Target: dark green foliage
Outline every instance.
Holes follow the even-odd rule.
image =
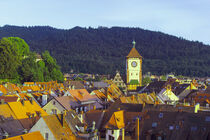
[[[40,53],[47,49],[62,68],[62,72],[69,72],[72,68],[75,72],[108,74],[114,74],[116,70],[119,70],[125,74],[125,63],[126,57],[132,46],[133,38],[137,42],[136,47],[139,52],[143,57],[143,74],[149,71],[153,74],[161,75],[173,72],[177,75],[194,76],[210,76],[210,46],[204,44],[196,41],[189,41],[184,39],[158,32],[154,32],[137,28],[122,28],[118,27],[108,28],[100,28],[96,29],[92,28],[82,28],[78,27],[68,30],[62,30],[49,27],[27,27],[5,26],[0,28],[0,37],[11,36],[19,36],[28,42],[32,50]]]
[[[17,47],[13,47],[13,43],[7,38],[2,38],[0,41],[0,78],[3,79],[12,79],[18,82],[19,80],[19,76],[17,70],[18,68],[21,64],[21,60],[18,53],[18,49]]]
[[[150,78],[151,77],[145,77],[144,79],[143,77],[142,84],[144,86],[152,82]]]
[[[36,57],[36,53],[31,52],[29,51],[29,47],[25,41],[17,37],[11,37],[7,38],[2,38],[0,41],[0,55],[1,59],[0,60],[0,79],[6,80],[11,82],[16,83],[31,81],[40,81],[38,82],[56,80],[61,83],[63,80],[63,75],[60,70],[59,66],[56,64],[56,60],[50,56],[49,52],[47,52],[47,51],[43,53],[43,60],[41,60],[37,62]]]

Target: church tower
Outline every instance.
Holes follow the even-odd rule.
[[[136,42],[134,41],[132,42],[133,46],[133,47],[126,58],[126,70],[127,80],[127,84],[128,90],[136,90],[138,86],[141,86],[142,84],[142,57],[138,52],[135,47]]]

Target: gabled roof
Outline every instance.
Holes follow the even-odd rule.
[[[55,101],[56,99],[66,110],[70,110],[71,108],[71,103],[72,105],[75,101],[73,97],[69,96],[64,96],[60,97],[55,97]]]
[[[54,136],[57,140],[66,139],[66,140],[69,139],[76,139],[74,135],[72,135],[72,132],[65,120],[65,118],[62,119],[61,117],[65,117],[61,115],[50,115],[48,116],[44,116],[43,119],[47,125],[49,129],[50,129]]]
[[[106,123],[105,128],[118,129],[124,128],[125,124],[124,119],[124,111],[122,110],[120,111],[118,111],[114,112],[108,122]]]
[[[127,58],[142,58],[142,57],[138,52],[135,47],[133,47],[127,56]]]
[[[23,101],[22,103],[20,102],[9,102],[8,105],[9,105],[11,109],[14,113],[17,118],[17,119],[21,119],[28,118],[30,113],[30,115],[34,114],[34,116],[37,116],[39,112],[41,116],[45,116],[48,114],[34,101],[32,101],[32,103],[29,101]]]
[[[78,129],[77,131],[77,127],[83,126],[83,125],[80,121],[77,115],[77,113],[72,110],[70,111],[68,111],[65,116],[66,123],[67,123],[72,132],[76,135],[77,135]]]
[[[4,105],[0,105],[0,129],[1,127],[0,132],[0,139],[1,139],[3,134],[6,133],[10,136],[8,137],[15,136],[22,134],[24,129],[21,124],[16,118],[15,114],[12,111],[7,104],[2,104]]]
[[[6,140],[44,140],[44,139],[40,132],[38,131],[34,131],[36,132],[29,133],[22,135],[17,136],[5,139]]]
[[[90,95],[88,91],[85,89],[75,89],[73,90],[69,90],[69,92],[73,97],[81,102],[83,101],[87,101],[92,99],[96,99],[98,97],[95,95]]]

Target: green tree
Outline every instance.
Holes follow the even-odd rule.
[[[150,78],[151,77],[145,77],[144,79],[143,77],[142,84],[143,86],[148,84],[152,82]]]
[[[18,82],[19,80],[19,76],[17,70],[18,68],[21,64],[21,58],[18,54],[17,49],[16,47],[13,47],[13,43],[7,38],[2,38],[0,41],[0,73],[0,78],[5,79],[13,79],[13,80]]]
[[[45,78],[46,81],[53,80],[55,81],[56,80],[59,82],[63,82],[63,75],[61,71],[59,66],[57,65],[56,60],[52,57],[51,57],[49,52],[48,51],[44,51],[46,52],[42,53],[42,57],[46,67],[45,70],[44,74]]]

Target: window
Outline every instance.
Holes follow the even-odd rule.
[[[45,133],[45,140],[48,140],[49,136],[49,134],[47,133]]]
[[[179,125],[177,125],[176,128],[177,131],[179,129]]]
[[[53,101],[53,105],[57,104],[55,103],[57,102]]]
[[[163,118],[163,113],[159,113],[159,118]]]
[[[210,116],[206,116],[205,121],[210,122]]]
[[[153,128],[157,127],[157,122],[153,122],[152,125]]]
[[[191,126],[191,131],[196,131],[197,129],[196,125],[195,127],[194,125],[192,128]]]
[[[169,130],[173,130],[174,128],[174,126],[169,126]]]

